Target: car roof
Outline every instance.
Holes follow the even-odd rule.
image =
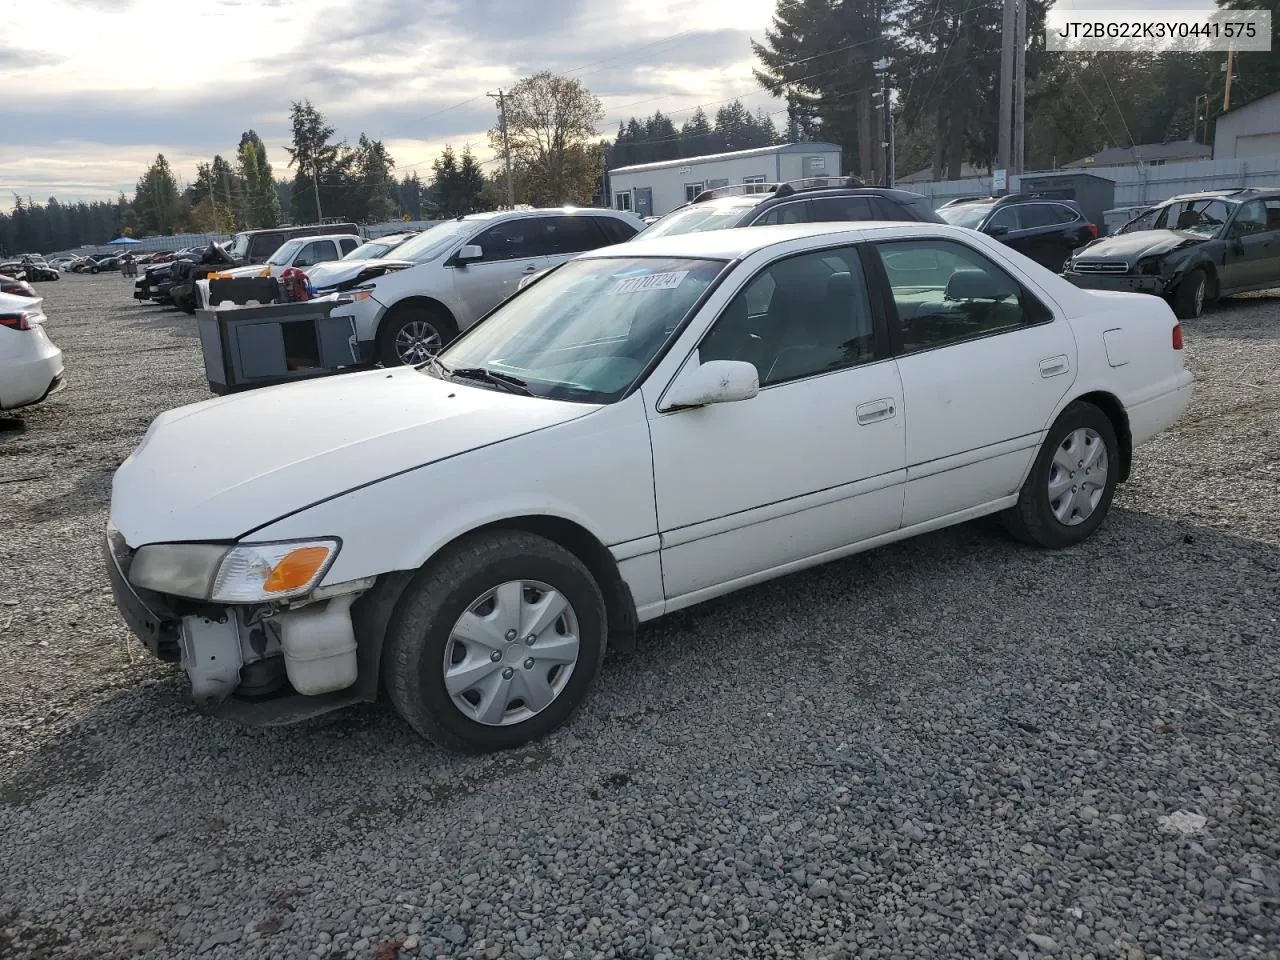
[[[345,239],[353,237],[360,239],[358,234],[344,233],[336,234],[322,234],[293,237],[286,241],[286,243],[292,242],[298,240],[310,242],[312,241],[330,239]]]
[[[611,210],[607,208],[565,206],[515,210],[478,212],[464,215],[454,219],[467,222],[477,222],[506,218],[515,219],[546,214],[566,215],[583,214],[599,216],[607,216],[617,219],[627,219],[623,212]]]
[[[809,237],[848,236],[849,242],[887,233],[902,236],[922,233],[959,239],[971,239],[973,231],[931,222],[870,221],[833,222],[741,227],[647,238],[643,236],[589,253],[587,257],[603,256],[616,257],[638,256],[657,257],[664,256],[731,260],[741,258],[766,248]]]

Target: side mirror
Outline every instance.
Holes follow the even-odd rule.
[[[990,226],[985,231],[989,236],[998,237],[1005,235],[1010,232],[1008,226]]]
[[[664,408],[669,409],[699,407],[712,404],[741,401],[755,397],[759,391],[759,380],[757,368],[752,363],[741,361],[713,360],[685,370],[668,392],[664,400]]]
[[[470,262],[478,261],[483,258],[483,251],[481,246],[477,245],[465,245],[459,250],[454,259],[457,264],[464,265]]]

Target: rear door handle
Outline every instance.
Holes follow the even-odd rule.
[[[889,398],[885,398],[859,405],[856,410],[858,424],[865,425],[893,418],[896,414],[896,404],[894,400]]]
[[[1069,362],[1066,354],[1055,357],[1042,360],[1039,365],[1041,376],[1045,378],[1049,378],[1063,374],[1067,372],[1069,368]]]

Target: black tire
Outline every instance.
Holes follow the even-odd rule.
[[[421,323],[433,330],[442,349],[457,336],[456,325],[443,311],[424,304],[410,304],[392,310],[382,322],[377,339],[377,360],[383,367],[398,367],[406,364],[397,351],[397,338],[403,330],[411,324]]]
[[[424,567],[409,584],[388,627],[383,657],[383,674],[388,695],[398,712],[415,731],[447,748],[469,754],[513,748],[541,738],[564,723],[583,701],[604,659],[608,618],[600,589],[579,558],[549,539],[519,531],[497,531],[473,535],[448,548]],[[578,658],[562,691],[545,707],[525,720],[504,726],[487,725],[467,715],[454,702],[444,683],[444,660],[455,622],[477,599],[505,582],[530,579],[551,586],[566,598],[576,614],[579,641]],[[511,651],[521,648],[518,639]]]
[[[1068,406],[1051,428],[1022,489],[1017,504],[1000,515],[1005,528],[1017,540],[1043,548],[1060,549],[1081,543],[1093,534],[1107,516],[1118,480],[1120,467],[1120,450],[1113,424],[1103,411],[1090,403],[1079,401]],[[1099,500],[1085,519],[1074,524],[1063,523],[1055,513],[1048,489],[1055,456],[1069,436],[1081,429],[1093,431],[1105,447],[1106,473]]]
[[[89,269],[89,273],[97,275],[100,271],[100,267],[94,266]]]
[[[1195,319],[1201,315],[1208,295],[1208,279],[1204,269],[1196,268],[1186,274],[1175,289],[1172,300],[1172,306],[1176,316],[1183,320]]]

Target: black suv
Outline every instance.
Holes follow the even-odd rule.
[[[943,204],[937,211],[945,221],[955,226],[974,229],[993,237],[1054,272],[1060,272],[1073,251],[1097,238],[1098,230],[1075,202],[1036,194],[1012,194],[1000,197],[960,197]]]
[[[899,189],[866,187],[856,178],[815,178],[781,183],[755,183],[726,186],[704,191],[692,200],[660,218],[637,236],[646,238],[739,227],[799,223],[852,221],[906,221],[944,223],[924,196]]]

